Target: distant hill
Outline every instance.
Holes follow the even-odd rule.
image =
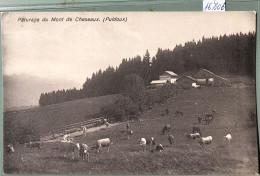
[[[36,105],[37,106],[39,101],[40,95],[43,92],[47,92],[58,89],[65,89],[72,88],[78,85],[74,82],[71,82],[63,80],[52,80],[36,77],[29,75],[24,74],[20,75],[14,75],[8,76],[4,75],[3,78],[3,88],[4,100],[3,104],[4,106],[4,110],[12,108],[12,109],[17,108],[30,108],[31,105],[35,106]]]

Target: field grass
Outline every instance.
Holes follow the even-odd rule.
[[[112,103],[118,95],[109,95],[105,96],[90,98],[81,99],[62,103],[59,104],[49,105],[41,107],[37,107],[25,110],[14,111],[4,112],[4,119],[11,118],[13,119],[14,123],[25,123],[33,119],[38,123],[40,128],[40,132],[43,134],[50,132],[54,128],[61,126],[83,121],[90,119],[92,115],[94,115],[100,112],[100,108],[105,105]]]
[[[193,89],[187,90],[179,94],[175,97],[147,112],[139,118],[143,121],[130,123],[130,128],[134,131],[134,135],[128,140],[125,133],[126,129],[124,123],[116,125],[107,129],[105,127],[98,131],[88,133],[86,137],[83,136],[73,139],[77,142],[82,142],[91,145],[98,139],[108,137],[113,141],[109,152],[102,148],[100,155],[95,151],[90,151],[90,161],[81,161],[78,153],[74,153],[75,159],[71,156],[65,157],[60,157],[59,152],[51,149],[55,146],[55,143],[44,143],[41,152],[36,149],[29,150],[20,145],[15,146],[16,152],[12,154],[4,154],[4,169],[5,173],[18,173],[23,174],[27,173],[62,174],[186,174],[229,174],[236,175],[238,174],[249,175],[258,173],[257,128],[248,129],[248,123],[249,113],[255,109],[255,90],[251,85],[238,88],[230,87],[205,87],[201,89]],[[136,145],[137,139],[143,137],[147,138],[153,136],[155,137],[156,143],[160,143],[165,146],[165,150],[161,152],[151,152],[152,147],[148,146],[146,152],[142,152],[141,147]],[[200,146],[195,140],[189,139],[184,135],[191,132],[193,126],[197,126],[201,129],[203,136],[213,136],[213,141],[211,145]],[[198,124],[196,114],[201,114],[210,113],[213,108],[217,111],[212,124],[208,125]],[[173,146],[169,146],[167,139],[167,135],[161,135],[162,129],[165,124],[170,124],[172,128],[171,134],[175,135],[175,142]],[[229,133],[232,135],[232,141],[230,147],[223,141],[223,136]],[[184,112],[184,117],[176,117],[173,113],[177,110]],[[162,115],[167,107],[170,111],[169,115]]]

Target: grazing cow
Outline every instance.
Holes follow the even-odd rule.
[[[152,138],[146,140],[146,144],[149,145],[153,145],[154,146],[155,145],[155,141],[154,137],[150,137]]]
[[[31,148],[30,149],[34,148],[38,148],[39,151],[41,148],[41,143],[43,142],[28,142],[30,143],[25,143],[25,145],[23,145],[27,148]]]
[[[129,137],[133,135],[133,131],[129,129],[128,129],[126,133],[127,135],[128,140],[129,138]]]
[[[126,129],[129,130],[130,126],[130,124],[128,123],[126,123]]]
[[[179,116],[183,116],[183,112],[177,111],[176,110],[175,115],[179,117]]]
[[[174,136],[173,135],[169,135],[168,138],[168,140],[171,146],[173,145],[174,141]]]
[[[160,151],[160,152],[165,149],[164,148],[162,145],[163,144],[157,144],[155,147],[155,151]]]
[[[231,134],[226,134],[228,135],[224,136],[223,140],[226,141],[228,141],[228,144],[230,148],[230,142],[232,138]]]
[[[138,140],[137,144],[139,144],[142,148],[144,152],[146,148],[146,139],[144,138],[142,138]]]
[[[67,157],[69,153],[73,153],[72,154],[76,151],[74,150],[79,150],[80,148],[80,147],[79,143],[70,142],[66,141],[60,141],[59,144],[58,148],[60,152],[60,155],[61,157],[63,152],[67,153]],[[73,159],[75,158],[73,157],[72,157]]]
[[[105,123],[106,127],[107,128],[111,125],[107,122]]]
[[[97,149],[98,151],[99,154],[100,152],[100,148],[103,147],[107,147],[107,151],[109,151],[110,146],[110,142],[111,142],[109,138],[103,138],[105,139],[101,139],[97,140],[98,141],[94,144],[95,145],[90,148],[93,149]]]
[[[167,125],[165,125],[162,131],[162,134],[165,134],[165,132],[170,132],[171,131],[171,127],[168,123]]]
[[[207,114],[206,113],[205,118],[206,125],[209,125],[212,121],[214,117],[213,118],[213,114]]]
[[[199,133],[201,137],[202,135],[201,131],[199,127],[193,127],[192,131],[193,135],[195,133]]]
[[[200,116],[198,116],[198,121],[200,125],[201,123],[202,117]]]
[[[165,111],[167,116],[169,114],[169,110],[167,109]]]
[[[193,139],[200,138],[200,134],[198,133],[194,133],[192,134],[186,134],[187,137]]]
[[[209,137],[202,137],[199,139],[198,140],[199,144],[202,145],[207,144],[211,144],[212,142],[212,138],[213,140],[212,136],[207,136]]]
[[[12,144],[8,144],[6,147],[6,152],[10,153],[14,153],[15,152],[14,148]]]
[[[87,159],[89,162],[89,148],[87,144],[81,143],[80,146],[79,152],[80,150],[79,154],[82,158],[82,160],[86,160],[85,159],[87,155]]]
[[[139,119],[137,115],[130,115],[129,117],[131,122],[133,120],[134,121],[135,119],[138,123]]]

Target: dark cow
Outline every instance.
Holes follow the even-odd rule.
[[[202,117],[200,116],[198,116],[198,121],[200,125],[201,123]]]
[[[177,111],[176,110],[175,115],[179,117],[179,116],[183,116],[183,112]]]
[[[28,148],[32,149],[33,148],[38,148],[39,151],[41,148],[41,142],[28,142],[30,143],[25,143],[25,147]]]
[[[155,145],[155,141],[154,137],[150,137],[152,138],[146,140],[146,144],[149,145],[153,145],[154,146]]]
[[[130,121],[135,121],[135,119],[138,123],[139,119],[137,115],[130,115],[129,117]]]
[[[214,117],[213,118],[213,114],[207,114],[206,113],[205,118],[206,125],[209,125],[212,121]]]
[[[199,127],[193,127],[192,132],[193,134],[198,133],[199,133],[202,138],[202,134],[201,131]]]
[[[162,131],[162,134],[165,134],[165,132],[170,132],[171,131],[171,127],[168,123],[167,125],[165,125]]]
[[[169,110],[167,109],[165,111],[167,116],[169,114]]]

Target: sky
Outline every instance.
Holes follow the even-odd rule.
[[[2,15],[2,42],[3,64],[3,74],[8,76],[13,75],[20,75],[24,74],[46,79],[54,80],[58,79],[75,82],[75,88],[81,88],[87,77],[91,77],[92,73],[101,69],[103,70],[110,66],[116,67],[120,64],[123,58],[131,58],[137,55],[143,56],[148,49],[152,58],[159,48],[172,50],[177,44],[183,44],[194,39],[196,41],[204,37],[218,36],[226,34],[241,33],[246,33],[255,31],[256,16],[254,12],[75,12],[71,13],[65,12],[59,13],[55,12],[46,12],[42,13],[38,12],[17,12],[15,13],[6,13]],[[127,18],[127,22],[101,22],[105,17],[110,17]],[[100,22],[77,22],[73,20],[77,17],[86,18],[100,18]],[[26,18],[39,18],[40,22],[20,22],[18,19],[23,17]],[[51,17],[64,18],[63,22],[51,22]],[[41,22],[44,17],[50,20],[47,22]],[[69,17],[73,19],[71,22],[64,21]]]

